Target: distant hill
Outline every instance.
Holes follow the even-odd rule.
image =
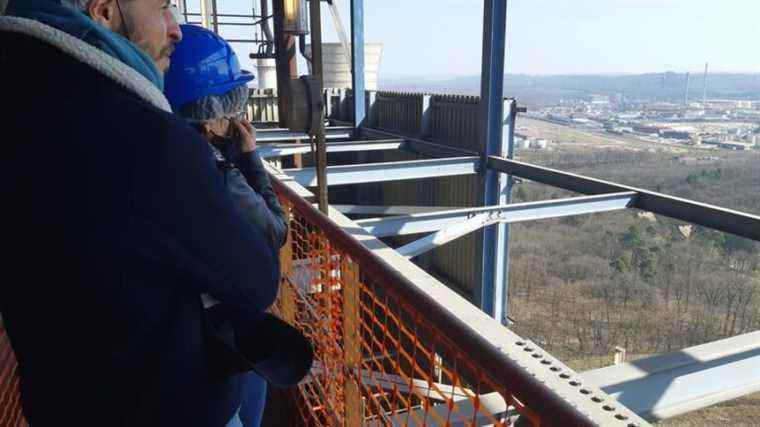
[[[686,73],[665,72],[630,75],[548,75],[544,76],[517,74],[505,76],[505,95],[517,97],[525,102],[536,104],[555,102],[559,99],[578,98],[592,94],[622,94],[627,100],[654,101],[683,100],[686,83]],[[427,77],[411,77],[384,79],[379,83],[383,90],[422,91],[478,95],[480,90],[480,76],[466,76],[446,79],[434,79]],[[707,94],[708,98],[760,99],[760,73],[710,73],[707,79]],[[693,73],[690,80],[689,99],[698,100],[702,98],[703,84],[703,74]]]

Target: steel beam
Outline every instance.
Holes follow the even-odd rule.
[[[486,207],[456,209],[447,211],[360,220],[354,221],[376,237],[382,237],[434,232],[453,226],[475,216],[486,215],[505,223],[509,223],[562,217],[576,215],[622,210],[633,205],[636,192],[625,192],[606,195],[581,197]]]
[[[584,194],[599,194],[621,192],[636,192],[637,196],[632,207],[711,228],[717,230],[760,241],[760,216],[733,210],[637,188],[618,184],[611,182],[587,177],[558,170],[494,156],[490,156],[487,160],[489,168],[552,186]]]
[[[343,26],[342,21],[338,7],[337,1],[332,0],[328,2],[329,8],[332,18],[336,33],[340,41],[344,51],[345,58],[347,63],[351,64],[352,60],[351,54],[350,43],[347,35]]]
[[[493,392],[477,396],[477,408],[469,396],[463,398],[458,396],[451,397],[452,407],[447,403],[438,404],[428,408],[422,408],[411,411],[386,416],[381,420],[374,420],[366,424],[369,427],[384,427],[388,425],[395,427],[408,426],[410,420],[425,419],[425,425],[430,427],[459,426],[471,425],[480,426],[488,426],[493,425],[493,419],[506,412],[513,416],[517,414],[513,407],[509,407],[499,392]],[[491,413],[491,417],[484,415]],[[438,420],[444,420],[443,424]]]
[[[327,185],[341,185],[391,181],[475,174],[480,166],[480,157],[457,157],[453,158],[407,161],[327,167]],[[287,169],[282,171],[292,177],[302,186],[316,186],[316,180],[315,171],[309,167],[302,169]]]
[[[484,0],[484,12],[480,106],[481,120],[481,134],[485,141],[485,152],[486,156],[497,155],[505,155],[505,141],[503,137],[504,112],[503,107],[503,94],[507,0]],[[484,230],[483,241],[483,263],[480,289],[476,292],[482,310],[506,325],[506,316],[502,299],[505,294],[505,286],[504,263],[498,264],[499,260],[505,261],[505,253],[506,243],[504,230],[497,227],[488,227]],[[486,169],[484,187],[484,205],[499,205],[502,193],[506,192],[506,182],[500,178],[498,171]]]
[[[375,126],[377,119],[377,90],[373,90],[368,92],[368,107],[366,119],[362,126],[361,131],[363,132],[365,128],[364,126]]]
[[[413,206],[395,205],[391,206],[383,205],[339,205],[331,204],[332,207],[344,214],[361,215],[408,215],[452,210],[457,208],[451,207],[429,206]]]
[[[353,99],[353,124],[355,129],[359,129],[364,124],[366,115],[365,96],[365,52],[364,29],[364,0],[351,0],[351,37],[352,65],[351,69],[352,77]]]
[[[478,215],[446,228],[440,230],[432,234],[397,248],[396,251],[403,256],[408,258],[412,258],[428,251],[436,248],[480,229],[491,224],[498,222],[498,220],[488,215]]]
[[[384,138],[399,138],[404,139],[406,143],[403,148],[408,151],[437,158],[447,157],[468,156],[479,156],[479,152],[439,144],[432,142],[410,137],[382,130],[363,127],[362,134],[367,137]]]
[[[295,37],[284,33],[284,2],[280,1],[275,1],[271,3],[273,19],[276,68],[276,74],[278,91],[277,102],[278,100],[279,126],[288,127],[288,108],[291,104],[291,99],[289,87],[291,79],[298,78]]]
[[[404,141],[400,139],[391,139],[387,140],[356,141],[334,142],[327,143],[327,153],[375,151],[400,149],[403,145]],[[296,144],[281,143],[283,144],[263,144],[257,147],[257,151],[260,157],[265,158],[279,157],[296,154],[306,154],[311,152],[311,145],[306,143]]]
[[[328,201],[328,189],[326,171],[327,164],[326,141],[326,136],[323,104],[319,103],[318,123],[316,125],[316,129],[312,129],[310,142],[315,145],[314,165],[315,179],[317,187],[317,198],[320,211],[326,215],[329,213]],[[316,86],[317,94],[324,94],[322,42],[321,25],[321,0],[310,0],[309,6],[310,18],[311,54],[311,73]]]
[[[347,121],[346,114],[346,102],[347,94],[345,88],[340,88],[338,91],[339,95],[338,112],[338,116],[340,120]]]
[[[742,335],[662,355],[585,372],[581,376],[584,381],[599,387],[640,416],[650,421],[661,420],[760,391],[760,331]]]
[[[508,300],[510,257],[510,226],[508,222],[502,221],[493,226],[486,227],[485,233],[495,232],[494,246],[489,250],[484,246],[484,250],[495,251],[494,278],[494,296],[495,312],[494,317],[504,325],[508,326],[509,307]],[[506,155],[507,158],[512,159],[514,155],[514,135],[517,113],[516,102],[512,100],[503,100],[503,113],[504,117],[502,139],[499,155]],[[510,204],[512,200],[513,176],[498,173],[498,205]]]
[[[256,136],[257,142],[277,142],[297,140],[309,140],[309,135],[302,132],[293,132],[286,129],[278,128],[276,129],[257,129],[257,134]],[[341,126],[339,127],[329,127],[325,129],[325,135],[328,140],[333,139],[352,138],[353,128],[349,126]]]
[[[650,425],[621,404],[610,410],[604,407],[610,400],[607,394],[592,385],[577,387],[578,374],[545,351],[538,345],[522,338],[481,311],[466,298],[458,294],[416,265],[412,263],[336,210],[332,208],[329,218],[316,214],[312,206],[293,191],[307,191],[285,176],[285,183],[278,179],[272,181],[277,193],[289,199],[308,221],[330,233],[332,242],[354,258],[362,260],[362,276],[381,284],[389,292],[397,293],[400,299],[416,307],[425,307],[421,312],[426,320],[439,326],[456,345],[471,356],[486,377],[494,378],[497,384],[504,384],[511,395],[540,415],[542,425],[596,425],[625,427],[633,424],[642,427]],[[277,170],[276,178],[282,178],[282,172]]]

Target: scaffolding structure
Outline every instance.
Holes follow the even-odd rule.
[[[290,238],[281,253],[282,281],[274,311],[309,337],[315,347],[316,361],[308,377],[289,396],[298,412],[281,414],[292,425],[470,425],[510,425],[516,421],[545,426],[583,425],[636,426],[760,390],[760,371],[750,368],[760,363],[760,338],[754,334],[639,362],[586,373],[576,372],[536,344],[506,328],[508,312],[509,223],[631,209],[647,211],[760,241],[760,216],[513,160],[514,133],[520,107],[503,93],[506,0],[484,0],[483,60],[481,96],[477,99],[438,99],[426,93],[391,96],[363,90],[364,0],[351,0],[351,28],[353,91],[325,91],[326,114],[334,120],[324,131],[326,153],[400,152],[416,157],[410,160],[325,166],[327,187],[434,178],[475,177],[482,179],[482,205],[464,208],[435,207],[416,204],[402,206],[328,205],[326,215],[314,207],[317,172],[313,167],[279,168],[281,158],[310,153],[309,135],[278,128],[258,130],[259,153],[268,163],[274,185],[290,217]],[[411,261],[418,256],[473,233],[482,233],[481,276],[474,305]],[[0,425],[22,426],[17,367],[7,337],[0,322]],[[476,113],[456,126],[471,128],[483,149],[475,150],[434,142],[436,101],[441,106],[459,102]],[[201,0],[201,12],[189,11],[185,0],[179,6],[186,20],[219,31],[222,25],[256,27],[272,16],[252,8],[252,15],[218,13],[217,0]],[[511,203],[511,189],[516,177],[582,194],[576,197],[519,204]],[[683,399],[654,387],[675,380],[690,374],[692,394]],[[395,249],[385,244],[381,238],[426,234]],[[235,39],[230,42],[273,43],[255,34],[249,39]],[[392,115],[393,131],[381,124],[383,115]],[[374,217],[353,221],[345,213],[360,213]],[[246,19],[231,22],[222,18]]]

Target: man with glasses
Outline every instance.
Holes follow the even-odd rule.
[[[212,373],[207,314],[200,296],[207,293],[233,310],[263,317],[278,292],[279,262],[270,237],[250,223],[231,196],[208,145],[184,119],[174,114],[163,92],[163,73],[169,66],[172,49],[183,38],[167,0],[11,0],[0,21],[0,93],[5,101],[0,107],[5,138],[2,170],[4,242],[8,250],[3,261],[5,279],[0,288],[0,311],[19,363],[23,411],[31,426],[224,426],[236,419],[240,401],[240,378]]]

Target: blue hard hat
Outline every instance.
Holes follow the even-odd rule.
[[[176,46],[171,58],[170,67],[164,79],[164,92],[174,111],[188,103],[212,95],[223,95],[235,88],[241,86],[254,79],[253,74],[242,71],[236,55],[229,44],[223,38],[211,31],[201,27],[193,25],[184,24],[180,26],[183,35],[182,39]]]

